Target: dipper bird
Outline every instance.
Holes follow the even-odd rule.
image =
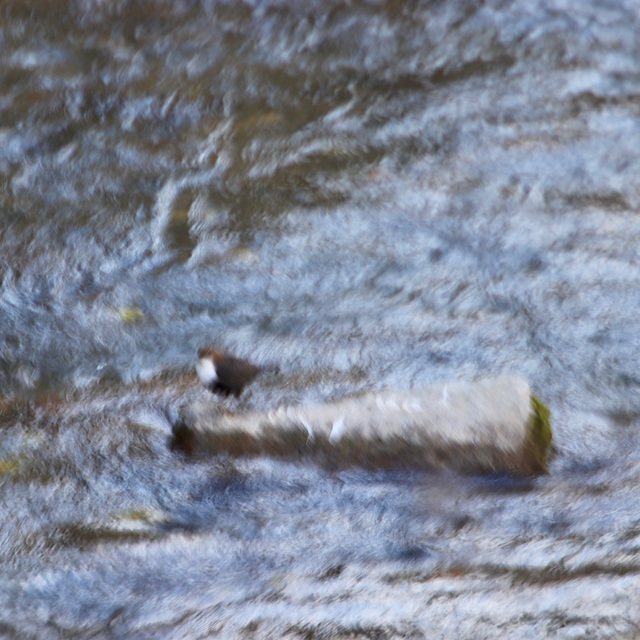
[[[198,361],[196,365],[196,371],[202,384],[213,393],[223,394],[227,396],[232,394],[238,398],[246,385],[252,382],[261,370],[257,367],[244,360],[223,353],[213,348],[205,347],[198,350]]]

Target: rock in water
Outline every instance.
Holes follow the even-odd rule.
[[[357,465],[371,468],[402,467],[433,469],[444,468],[475,472],[501,471],[526,475],[544,473],[551,439],[548,409],[533,396],[528,382],[520,377],[504,376],[472,382],[457,381],[408,391],[393,390],[350,397],[336,402],[306,406],[281,407],[265,413],[223,414],[211,403],[193,404],[182,417],[196,450],[246,455],[262,454],[295,458],[309,458],[334,467]]]

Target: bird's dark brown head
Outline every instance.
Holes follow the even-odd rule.
[[[206,346],[208,347],[203,347],[199,348],[198,353],[198,359],[209,358],[216,360],[222,357],[225,357],[223,353],[217,350],[212,347]]]

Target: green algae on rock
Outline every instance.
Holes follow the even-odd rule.
[[[552,440],[552,433],[550,423],[550,410],[532,393],[531,400],[532,414],[530,424],[528,441],[530,444],[530,448],[527,453],[527,461],[531,468],[531,473],[542,473],[546,472],[547,464],[547,459]]]

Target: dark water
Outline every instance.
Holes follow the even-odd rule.
[[[0,636],[10,638],[640,638],[640,320],[640,10],[635,2],[492,1],[394,2],[40,2],[0,2],[0,446]],[[279,363],[280,374],[252,387],[243,408],[338,398],[352,392],[511,372],[524,375],[551,409],[557,452],[547,476],[532,480],[403,472],[330,471],[273,460],[187,459],[167,447],[172,422],[182,406],[204,395],[192,376],[196,349],[212,341],[259,364]]]

